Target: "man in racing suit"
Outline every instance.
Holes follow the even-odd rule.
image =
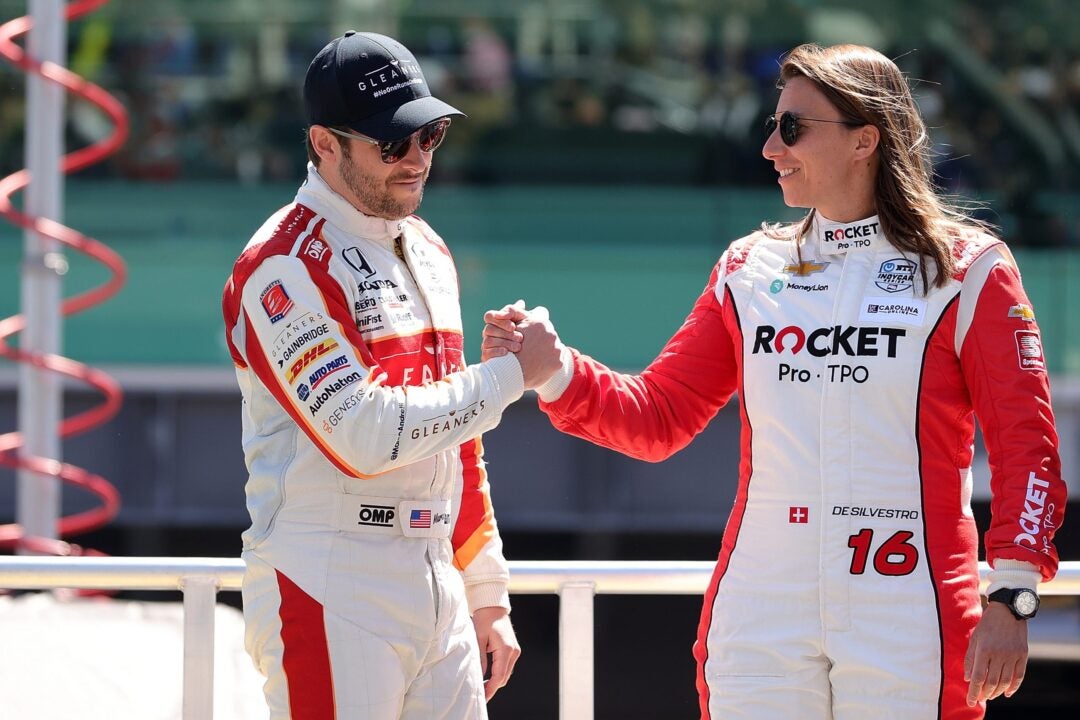
[[[351,32],[327,45],[311,64],[304,86],[309,122],[309,175],[293,201],[265,222],[237,261],[222,298],[227,337],[243,396],[243,443],[250,476],[245,490],[253,525],[244,533],[244,607],[248,650],[267,679],[264,687],[272,718],[474,720],[486,717],[482,663],[493,655],[487,698],[506,682],[519,651],[509,620],[508,573],[491,506],[480,435],[498,423],[503,409],[534,383],[535,366],[521,356],[465,365],[457,274],[447,246],[425,222],[410,214],[419,204],[433,152],[457,110],[431,96],[416,61],[404,46],[385,36]]]
[[[702,717],[803,718],[976,718],[984,709],[966,703],[965,652],[980,615],[977,532],[970,506],[975,411],[980,420],[992,469],[993,520],[984,542],[993,571],[991,588],[1029,587],[1054,576],[1058,561],[1052,540],[1066,502],[1038,326],[1011,255],[1002,242],[974,233],[955,244],[957,263],[950,282],[923,292],[917,261],[904,257],[882,234],[877,216],[844,225],[817,218],[798,251],[790,238],[757,233],[731,244],[684,324],[650,365],[638,377],[617,373],[575,350],[563,349],[564,369],[539,390],[542,408],[557,429],[643,460],[660,461],[687,445],[736,391],[743,423],[738,488],[702,613],[695,650]]]

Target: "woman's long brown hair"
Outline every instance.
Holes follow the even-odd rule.
[[[947,283],[953,272],[952,239],[963,232],[987,229],[983,224],[970,218],[957,206],[948,203],[936,192],[933,184],[929,134],[904,76],[893,61],[871,48],[855,45],[840,45],[824,48],[814,44],[804,44],[792,50],[782,62],[778,83],[780,89],[794,77],[804,77],[812,81],[845,118],[877,127],[881,138],[877,152],[879,160],[875,191],[876,211],[884,234],[896,248],[932,259],[937,270],[931,283],[939,288]],[[816,211],[812,210],[797,226],[795,237],[802,238],[812,226]],[[790,236],[792,228],[766,227],[768,234]],[[919,263],[924,287],[930,287],[926,263]]]

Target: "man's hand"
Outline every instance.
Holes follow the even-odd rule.
[[[1009,698],[1018,690],[1024,678],[1028,656],[1028,634],[1027,621],[1017,619],[1006,605],[996,602],[989,602],[971,638],[965,658],[965,681],[969,682],[967,701],[969,706],[973,706],[980,701],[993,699],[1003,694]]]
[[[484,316],[485,325],[483,333],[481,361],[485,361],[494,357],[504,356],[512,352],[519,352],[522,348],[523,334],[517,330],[517,323],[524,321],[527,317],[524,300],[519,300],[513,304],[504,306],[501,310],[488,310]]]
[[[541,386],[561,368],[561,355],[563,346],[549,318],[547,309],[541,306],[528,310],[524,310],[524,301],[520,300],[512,305],[485,313],[485,326],[482,345],[482,361],[512,352],[516,354],[523,373],[525,389],[532,389]]]
[[[482,672],[484,676],[488,676],[489,660],[490,653],[490,676],[484,682],[486,699],[490,700],[499,689],[507,684],[521,651],[510,621],[509,611],[501,607],[486,607],[477,609],[473,614],[472,619],[478,642]]]

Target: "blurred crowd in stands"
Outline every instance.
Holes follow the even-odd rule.
[[[882,2],[865,11],[865,3],[806,0],[639,0],[499,3],[389,2],[362,2],[374,19],[350,24],[398,36],[418,54],[434,92],[467,111],[469,119],[455,123],[434,167],[441,181],[467,183],[639,183],[767,187],[776,177],[760,154],[763,116],[775,107],[778,57],[793,45],[807,40],[868,43],[892,55],[915,82],[918,101],[932,130],[939,181],[948,192],[985,199],[1023,223],[1029,244],[1080,245],[1080,213],[1061,198],[1080,185],[1080,6],[1070,0],[994,0],[948,3],[915,0]],[[132,115],[132,135],[121,154],[92,172],[103,176],[152,181],[219,179],[251,183],[296,180],[303,173],[303,121],[298,88],[308,60],[347,21],[298,22],[270,1],[262,24],[214,23],[205,15],[186,16],[183,2],[165,3],[158,13],[131,12],[137,0],[114,0],[114,11],[70,26],[69,57],[73,68],[118,94]],[[21,167],[24,94],[20,74],[7,66],[0,70],[0,172]],[[68,146],[79,146],[103,133],[101,116],[77,103],[69,108]],[[16,4],[0,0],[4,12]]]

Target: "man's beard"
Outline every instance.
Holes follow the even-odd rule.
[[[394,177],[390,176],[381,182],[373,176],[365,173],[352,159],[347,143],[341,143],[344,162],[339,164],[342,181],[360,203],[364,211],[374,216],[397,221],[414,213],[420,204],[430,167],[424,173],[419,194],[403,202],[395,199],[390,193],[387,185]]]

